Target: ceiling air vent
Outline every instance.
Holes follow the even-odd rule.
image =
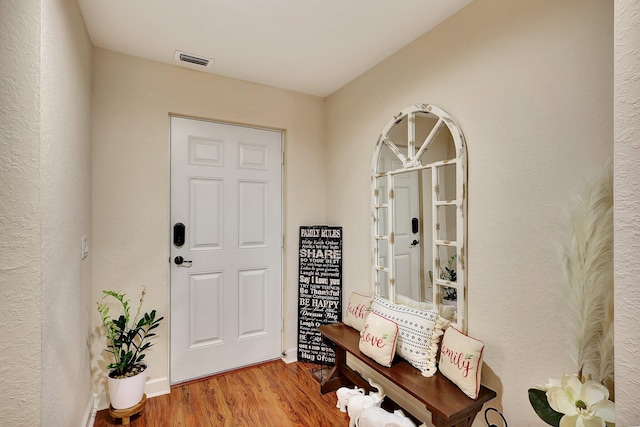
[[[195,55],[179,51],[176,51],[174,58],[178,61],[205,67],[212,67],[213,59]]]

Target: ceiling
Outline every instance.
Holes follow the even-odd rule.
[[[130,55],[266,85],[324,97],[329,95],[423,34],[473,0],[190,0],[78,0],[92,42],[95,46]],[[210,68],[180,62],[175,59],[175,51],[215,59]]]

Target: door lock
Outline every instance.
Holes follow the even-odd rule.
[[[180,247],[184,245],[185,239],[185,225],[179,222],[174,225],[173,230],[173,242],[176,246]]]
[[[181,256],[176,256],[174,259],[175,264],[178,265],[182,265],[183,263],[187,263],[191,264],[193,262],[190,260],[186,260]]]

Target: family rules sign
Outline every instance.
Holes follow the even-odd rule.
[[[321,335],[317,329],[319,325],[340,322],[342,318],[342,227],[328,226],[300,226],[299,249],[298,304],[299,308],[298,319],[298,361],[324,365],[333,365],[335,361],[335,355],[332,349],[322,343]]]

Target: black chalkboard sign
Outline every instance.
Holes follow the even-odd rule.
[[[316,327],[324,324],[340,322],[342,318],[342,227],[326,226],[301,226],[300,230],[299,251],[298,302],[299,306],[298,343],[298,361],[324,365],[333,365],[335,361],[335,355],[332,349],[322,343],[321,336]]]

